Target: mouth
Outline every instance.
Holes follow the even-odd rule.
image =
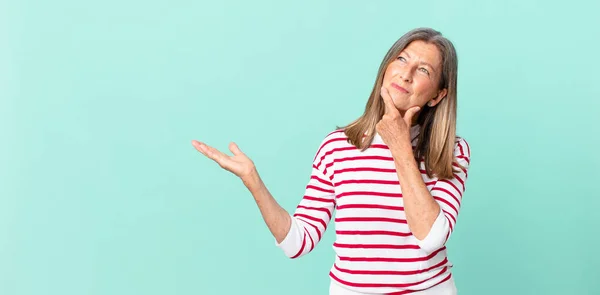
[[[395,83],[391,83],[391,86],[396,89],[399,90],[399,91],[405,93],[409,93],[407,92],[409,91]]]

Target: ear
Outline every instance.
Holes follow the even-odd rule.
[[[433,107],[443,100],[442,99],[446,97],[447,93],[447,88],[445,88],[443,89],[438,91],[438,95],[428,102],[427,104],[429,107]]]

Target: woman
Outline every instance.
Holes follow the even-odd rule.
[[[253,195],[264,219],[280,248],[291,258],[297,258],[310,252],[320,240],[335,211],[336,240],[333,245],[336,255],[330,274],[331,279],[330,294],[457,294],[451,272],[452,264],[448,259],[445,245],[455,226],[467,177],[467,171],[470,161],[470,149],[464,138],[456,137],[457,79],[457,57],[453,44],[437,31],[427,28],[419,28],[406,33],[389,50],[380,67],[375,84],[362,116],[352,123],[329,134],[321,142],[313,162],[312,174],[303,197],[292,216],[280,206],[271,195],[259,176],[253,162],[232,142],[229,147],[234,156],[229,156],[196,140],[192,142],[196,149],[215,161],[223,168],[239,176]]]

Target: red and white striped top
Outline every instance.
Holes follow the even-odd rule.
[[[452,263],[448,259],[445,244],[455,226],[465,186],[470,159],[470,147],[463,138],[457,137],[454,152],[457,162],[465,168],[455,172],[453,180],[441,180],[428,177],[424,170],[424,162],[420,163],[421,174],[428,189],[442,209],[427,237],[420,241],[412,234],[407,223],[403,205],[402,193],[391,152],[378,133],[369,149],[362,152],[347,142],[347,138],[342,130],[336,130],[326,136],[319,147],[313,162],[312,173],[303,197],[292,216],[292,225],[288,234],[278,245],[289,258],[298,258],[310,252],[320,240],[331,219],[335,222],[336,237],[333,246],[336,256],[329,275],[333,281],[352,291],[370,293],[403,294],[430,288],[450,279]],[[420,126],[412,126],[411,136],[415,148]]]

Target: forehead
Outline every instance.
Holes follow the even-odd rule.
[[[428,63],[438,68],[441,64],[441,54],[439,50],[436,45],[419,40],[417,40],[410,43],[401,53],[407,53],[411,59],[416,59],[422,62]]]

